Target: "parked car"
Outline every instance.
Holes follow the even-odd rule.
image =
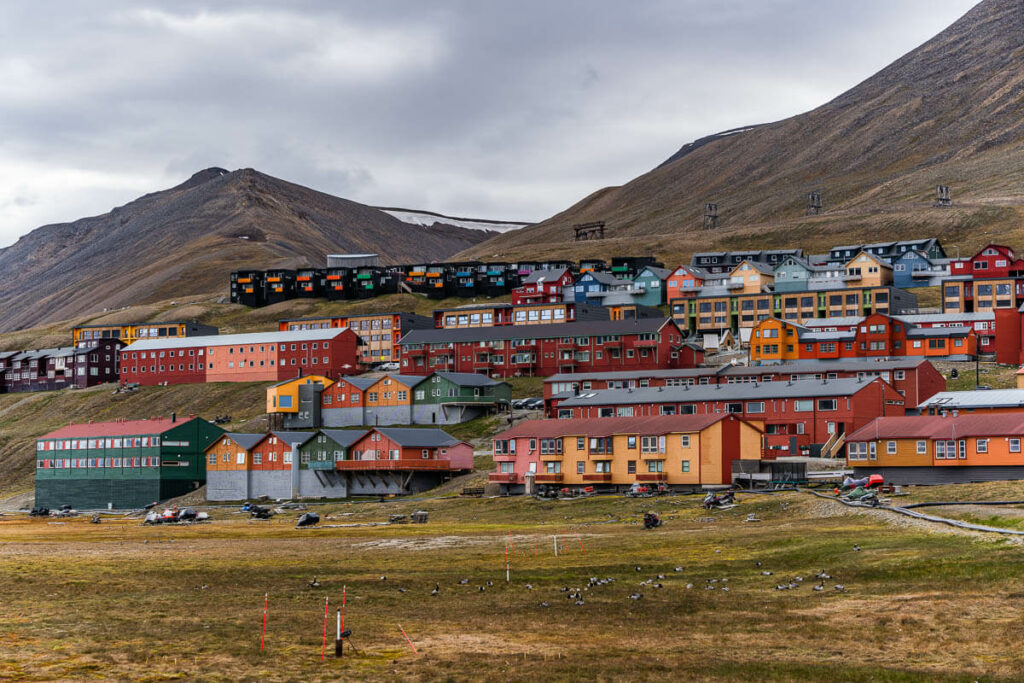
[[[526,404],[529,399],[516,399],[512,401],[512,407],[515,409],[525,409]]]
[[[378,365],[378,369],[382,371],[396,371],[400,369],[400,364],[397,362],[391,361],[393,362],[385,362]]]
[[[528,400],[525,405],[526,409],[535,410],[543,409],[544,405],[544,400],[541,398],[534,398]]]

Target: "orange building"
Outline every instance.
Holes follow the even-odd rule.
[[[1024,453],[1021,448],[1024,437],[1024,409],[1011,413],[986,413],[937,416],[882,417],[850,434],[847,439],[847,465],[853,468],[857,476],[879,473],[889,482],[899,484],[931,484],[997,480],[1024,479]]]
[[[795,323],[774,318],[765,319],[753,329],[750,340],[749,358],[752,365],[759,365],[806,360],[822,360],[856,358],[925,357],[952,360],[969,360],[977,355],[977,335],[973,327],[919,327],[911,323],[882,314],[876,313],[866,317],[850,330],[816,331]]]

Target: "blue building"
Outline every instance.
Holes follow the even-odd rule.
[[[643,268],[634,280],[634,297],[635,303],[646,306],[656,307],[666,303],[666,281],[672,272],[668,269],[649,266]]]

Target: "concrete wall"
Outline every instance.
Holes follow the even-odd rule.
[[[488,410],[489,406],[451,406],[445,411],[442,404],[424,404],[414,406],[413,417],[413,424],[430,425],[458,424],[486,415]]]
[[[367,407],[365,410],[365,425],[401,425],[410,424],[411,416],[411,404],[404,405],[384,406]]]
[[[244,500],[249,498],[249,473],[245,470],[209,470],[207,474],[207,487],[206,496],[208,501],[227,501]]]
[[[317,475],[318,470],[302,469],[299,472],[299,488],[301,497],[312,497],[343,498],[350,494],[344,475],[331,470],[320,470],[321,476],[329,483],[325,485]]]
[[[363,425],[364,409],[360,407],[351,407],[347,408],[325,408],[322,412],[322,417],[325,428],[332,428]]]
[[[288,499],[292,496],[291,482],[292,472],[288,470],[249,470],[248,475],[250,498],[257,498],[261,496],[267,496],[273,499],[280,498]]]
[[[368,472],[362,471],[345,473],[349,478],[349,495],[365,495],[404,494],[421,492],[435,487],[444,481],[445,474],[438,472],[431,472],[415,473],[412,477],[407,488],[402,488],[407,474],[399,472]]]

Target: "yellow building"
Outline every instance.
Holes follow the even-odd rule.
[[[731,294],[741,293],[746,294],[755,294],[770,290],[774,282],[774,272],[772,267],[766,264],[754,261],[744,260],[731,271],[727,285]]]
[[[846,282],[848,288],[889,286],[893,284],[893,273],[892,266],[886,261],[866,252],[862,251],[844,266],[847,274]]]
[[[335,381],[326,377],[317,375],[305,375],[278,383],[267,388],[266,409],[267,414],[284,413],[296,414],[299,409],[298,395],[300,386],[315,383],[319,383],[326,389],[333,385]]]
[[[218,328],[193,322],[150,322],[146,323],[99,325],[86,325],[74,327],[72,331],[74,346],[83,341],[106,339],[119,339],[126,344],[131,344],[139,340],[148,340],[194,336],[208,336],[218,334]]]
[[[742,459],[761,459],[764,427],[761,421],[745,421],[731,414],[692,414],[629,418],[564,419],[527,421],[495,436],[493,442],[493,456],[499,471],[489,477],[492,482],[512,487],[525,484],[528,474],[538,484],[621,489],[636,483],[647,483],[686,487],[729,484],[732,480],[732,461]]]

